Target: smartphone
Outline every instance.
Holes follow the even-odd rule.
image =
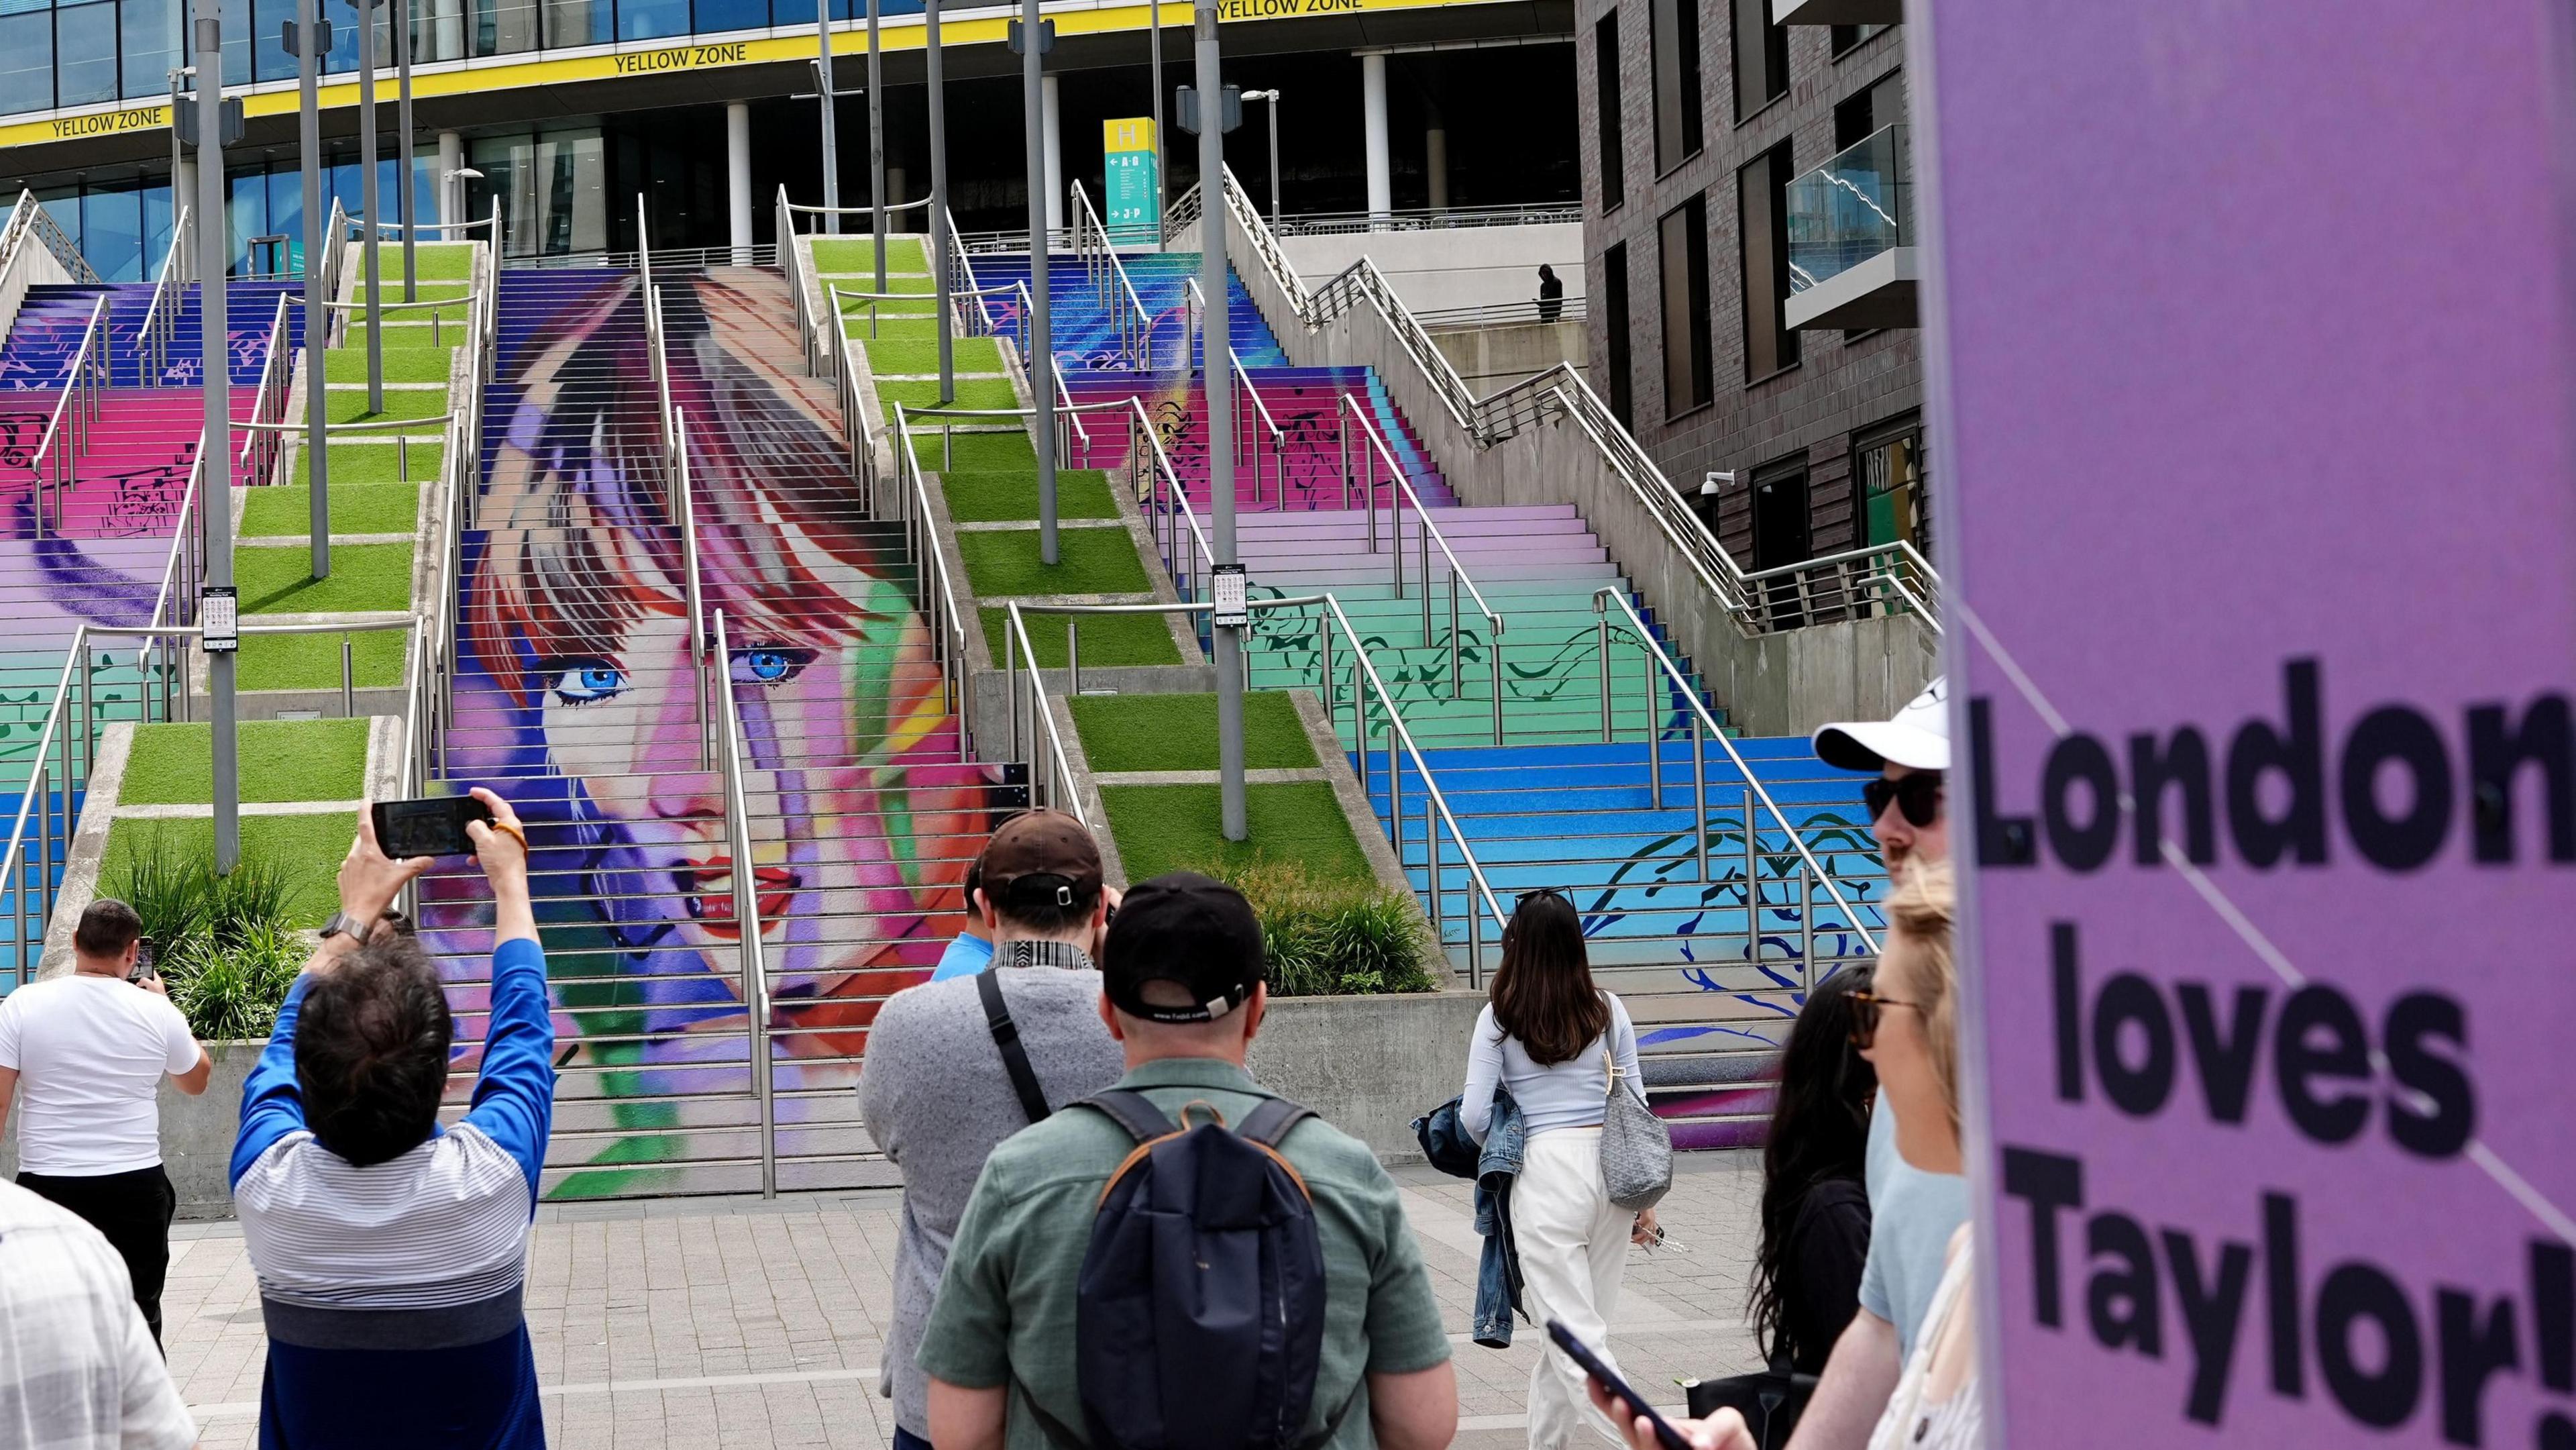
[[[147,943],[138,944],[136,963],[126,979],[130,983],[138,984],[144,980],[157,976],[152,947]]]
[[[1688,1441],[1643,1397],[1557,1319],[1550,1318],[1545,1326],[1551,1340],[1606,1389],[1628,1406],[1632,1414],[1649,1420],[1660,1444],[1668,1450],[1693,1450]]]
[[[452,796],[377,802],[372,806],[373,821],[380,850],[391,859],[469,854],[475,849],[465,827],[476,820],[488,824],[494,819],[489,807],[471,795]]]

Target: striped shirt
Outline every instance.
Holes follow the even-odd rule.
[[[125,1264],[97,1230],[62,1208],[12,1184],[0,1183],[0,1444],[31,1450],[184,1450],[196,1441],[196,1429],[135,1303]]]
[[[490,1021],[471,1107],[462,1121],[387,1162],[359,1168],[325,1148],[306,1127],[294,1065],[295,1031],[309,977],[298,979],[280,1012],[274,1037],[247,1081],[232,1172],[237,1211],[261,1293],[270,1351],[262,1404],[261,1445],[267,1447],[348,1445],[390,1450],[411,1446],[510,1447],[543,1445],[533,1361],[521,1304],[527,1239],[551,1121],[553,1037],[543,952],[534,940],[502,942],[494,954]]]

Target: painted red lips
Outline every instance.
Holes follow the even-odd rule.
[[[692,915],[709,935],[724,940],[739,940],[740,930],[736,917],[732,859],[727,855],[685,863],[677,872]],[[785,867],[755,867],[753,875],[758,892],[757,908],[764,931],[782,917],[801,883],[796,872]]]

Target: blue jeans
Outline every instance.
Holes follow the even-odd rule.
[[[895,1429],[892,1445],[894,1450],[933,1450],[931,1443],[927,1440],[913,1435],[898,1425]]]

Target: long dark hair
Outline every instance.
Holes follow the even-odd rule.
[[[1572,1059],[1602,1035],[1611,1021],[1608,1005],[1592,983],[1579,917],[1568,900],[1555,892],[1525,896],[1504,932],[1500,964],[1492,982],[1491,1003],[1497,1028],[1518,1040],[1533,1063],[1543,1067]]]
[[[1776,1103],[1765,1148],[1760,1240],[1749,1296],[1749,1316],[1766,1359],[1783,1354],[1796,1358],[1826,1347],[1787,1344],[1782,1282],[1801,1205],[1814,1185],[1831,1178],[1860,1178],[1864,1175],[1870,1108],[1877,1086],[1875,1070],[1852,1045],[1852,992],[1868,988],[1872,969],[1862,966],[1843,969],[1815,985],[1793,1026],[1783,1054]]]

